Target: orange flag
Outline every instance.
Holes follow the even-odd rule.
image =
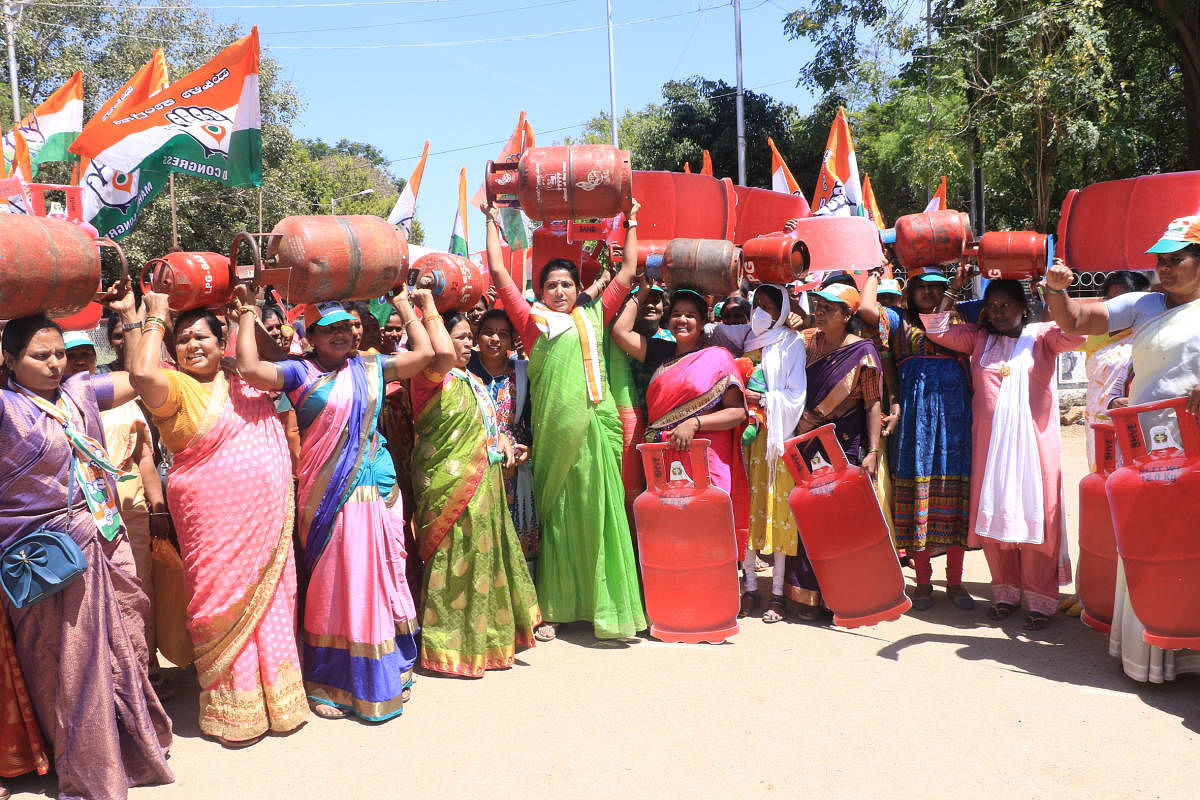
[[[862,216],[862,191],[853,141],[844,108],[839,108],[831,128],[811,205],[817,209],[817,213],[846,216]]]
[[[947,209],[947,201],[946,197],[947,189],[946,175],[942,175],[939,185],[924,211],[928,212]]]
[[[521,111],[518,122],[512,133],[495,160],[498,163],[518,161],[525,148],[534,146],[534,140],[532,128],[527,119],[525,111]],[[485,184],[482,183],[470,200],[471,206],[477,208],[486,201]]]
[[[772,139],[768,137],[767,141],[772,157],[771,175],[772,185],[771,190],[782,193],[796,195],[803,197],[803,193],[788,167],[779,153]]]
[[[706,148],[703,152],[703,162],[701,170],[701,174],[712,176],[713,174],[713,170],[710,152]]]
[[[864,173],[863,180],[863,203],[868,217],[872,219],[881,231],[886,228],[883,216],[879,209],[875,195],[869,179],[869,174]]]
[[[11,133],[15,146],[10,173],[13,176],[19,176],[25,183],[32,183],[33,177],[30,155],[27,142],[20,130],[15,128]]]
[[[685,162],[683,166],[683,172],[689,174],[691,173],[690,162]]]

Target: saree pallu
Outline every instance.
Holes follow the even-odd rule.
[[[952,546],[966,546],[970,519],[972,441],[971,400],[969,375],[957,358],[942,356],[910,356],[900,362],[900,403],[903,410],[890,447],[894,501],[894,539],[897,548],[907,550],[940,549]]]
[[[208,408],[194,439],[174,457],[166,492],[179,540],[188,595],[188,626],[195,649],[197,674],[200,685],[200,731],[227,741],[246,741],[269,731],[290,731],[303,724],[308,715],[295,636],[296,604],[296,573],[292,540],[294,513],[290,455],[286,437],[270,397],[237,379],[220,373],[214,381]]]
[[[541,622],[535,589],[504,498],[502,466],[489,462],[483,416],[476,395],[465,379],[451,373],[443,378],[441,386],[419,411],[416,421],[417,439],[413,462],[417,496],[415,515],[421,559],[426,563],[422,619],[421,662],[426,669],[468,677],[481,677],[487,669],[506,669],[514,663],[516,649],[534,646],[533,628]]]
[[[733,386],[745,392],[740,372],[728,350],[714,346],[691,352],[662,365],[653,375],[647,394],[647,440],[664,441],[669,438],[670,430],[686,420],[709,412],[719,407],[726,391]],[[697,432],[697,437],[711,441],[707,454],[711,482],[731,497],[739,563],[744,559],[749,531],[749,492],[741,447],[742,425],[730,430]]]
[[[830,422],[834,424],[836,437],[850,464],[859,465],[864,457],[863,447],[867,428],[863,381],[871,379],[870,370],[879,375],[880,364],[874,344],[868,340],[861,340],[840,348],[809,364],[805,415],[800,424],[800,433]],[[787,556],[785,567],[785,592],[792,601],[812,606],[820,602],[820,588],[801,540],[798,544],[796,556]],[[803,451],[807,460],[824,449],[818,442],[809,442]],[[873,395],[878,398],[879,392],[876,384]]]
[[[624,499],[620,465],[622,441],[621,424],[610,391],[597,403],[589,402],[580,336],[572,329],[552,338],[540,335],[531,349],[529,367],[533,407],[534,482],[542,535],[537,574],[537,593],[544,619],[553,622],[591,621],[597,638],[629,637],[646,627]],[[601,328],[601,304],[595,303],[585,309],[597,329]]]
[[[302,434],[298,496],[299,530],[310,574],[303,622],[305,691],[313,702],[335,706],[374,722],[400,715],[416,658],[416,609],[405,576],[404,518],[390,456],[376,426],[384,396],[383,356],[354,357],[336,372],[322,373],[310,362],[303,362],[309,372],[302,385],[290,392]]]
[[[46,746],[40,730],[16,654],[11,625],[7,617],[0,613],[0,777],[10,778],[34,771],[42,776],[51,769]]]
[[[144,621],[150,608],[137,578],[128,539],[120,532],[110,543],[101,536],[77,486],[69,532],[86,557],[88,569],[64,590],[24,609],[14,609],[5,596],[3,604],[13,626],[13,643],[41,731],[51,748],[60,797],[124,799],[130,786],[173,782],[174,778],[165,756],[171,742],[171,724],[147,677]],[[3,422],[0,433],[0,540],[8,541],[44,524],[66,530],[68,444],[60,424],[0,385]],[[62,391],[84,419],[83,429],[94,439],[102,436],[95,383],[105,385],[108,398],[112,393],[107,379],[76,376],[64,382]]]
[[[1123,394],[1132,358],[1132,345],[1129,339],[1130,331],[1089,337],[1082,350],[1085,355],[1085,370],[1088,380],[1085,398],[1086,442],[1089,470],[1095,471],[1095,440],[1094,425],[1098,422],[1110,423],[1109,402]]]
[[[396,484],[400,494],[401,508],[406,517],[404,544],[404,552],[415,553],[417,548],[409,510],[415,507],[415,500],[412,471],[412,457],[415,439],[412,405],[409,379],[386,384],[386,402],[381,410],[380,427],[385,438],[396,474]],[[418,557],[405,558],[405,575],[408,586],[423,586],[422,562]]]

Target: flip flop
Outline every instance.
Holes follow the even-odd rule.
[[[786,604],[783,595],[772,595],[766,610],[762,616],[763,622],[768,624],[775,623],[782,621],[786,618]]]
[[[1030,611],[1026,619],[1022,625],[1022,629],[1030,631],[1040,631],[1046,629],[1049,625],[1051,621],[1051,617],[1040,612]]]
[[[996,602],[987,610],[987,618],[997,621],[1001,621],[1007,619],[1017,607],[1012,604],[1000,602]]]

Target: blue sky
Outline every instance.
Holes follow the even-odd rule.
[[[418,160],[425,138],[431,140],[430,154],[418,199],[418,216],[427,231],[427,246],[446,247],[456,201],[457,173],[465,165],[471,194],[480,183],[486,161],[495,157],[523,109],[528,113],[539,144],[551,144],[578,133],[587,120],[609,107],[606,0],[411,0],[407,2],[338,2],[334,0],[275,1],[272,7],[212,10],[221,21],[258,25],[264,49],[283,66],[285,77],[296,85],[306,103],[295,133],[332,142],[345,138],[373,143],[386,154],[396,175],[408,177]],[[660,100],[664,82],[696,75],[735,83],[733,5],[725,0],[613,0],[618,114]],[[812,93],[794,84],[798,68],[810,52],[808,44],[788,41],[780,21],[793,6],[786,0],[744,0],[742,15],[744,85],[806,110],[812,105]],[[481,249],[481,213],[469,219],[472,250]],[[593,27],[598,29],[536,38],[514,38]],[[240,5],[258,5],[260,0],[244,0]],[[199,2],[211,8],[224,2]]]

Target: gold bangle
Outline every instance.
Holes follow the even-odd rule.
[[[156,318],[151,318],[142,324],[142,333],[148,333],[156,329],[161,333],[165,335],[166,329],[164,322]]]
[[[240,305],[237,309],[237,314],[239,317],[247,313],[256,313],[256,307],[251,305]]]
[[[440,324],[444,324],[444,321],[440,314],[435,314],[431,315],[428,315],[422,318],[422,322],[425,323],[434,322]]]
[[[406,328],[410,325],[414,323],[419,323],[422,321],[418,318],[414,317],[409,320],[403,323],[403,327]]]

